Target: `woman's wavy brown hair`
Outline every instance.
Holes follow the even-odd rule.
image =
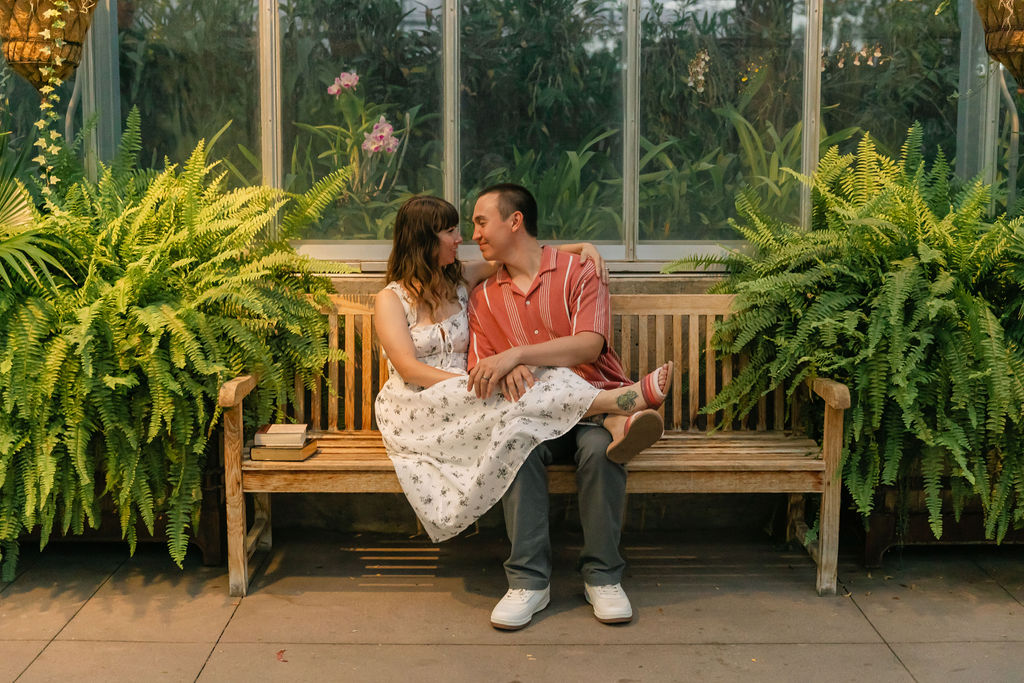
[[[438,308],[443,302],[456,300],[457,287],[463,280],[462,264],[458,259],[442,269],[437,266],[439,242],[437,234],[450,227],[459,225],[458,209],[443,199],[431,196],[415,196],[406,201],[400,208],[395,219],[393,245],[387,266],[386,277],[388,282],[397,281],[420,302],[427,304],[432,320]]]

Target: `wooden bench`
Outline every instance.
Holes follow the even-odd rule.
[[[723,418],[698,412],[732,377],[742,359],[717,356],[709,347],[714,321],[728,314],[732,300],[730,295],[613,295],[613,343],[629,376],[640,377],[666,358],[674,360],[675,368],[671,394],[662,409],[666,426],[665,438],[628,464],[628,493],[724,493],[773,492],[790,494],[787,535],[802,540],[807,528],[803,521],[803,493],[822,493],[819,540],[807,546],[817,565],[817,593],[835,594],[841,483],[839,467],[844,411],[851,403],[846,386],[823,378],[813,381],[813,392],[826,402],[822,446],[791,427],[799,422],[800,400],[793,400],[788,411],[782,389],[760,399],[757,410],[742,421],[736,420],[712,435],[705,432]],[[224,384],[218,397],[224,412],[224,456],[230,590],[232,596],[246,595],[251,572],[250,561],[255,551],[271,549],[271,493],[324,492],[402,492],[374,422],[373,399],[388,373],[372,328],[372,304],[368,297],[337,297],[329,314],[329,347],[345,349],[347,363],[330,363],[325,373],[338,392],[329,393],[325,385],[308,390],[298,382],[291,413],[298,422],[309,422],[319,442],[319,453],[303,462],[251,461],[243,448],[242,400],[257,384],[252,376],[239,377]],[[569,466],[550,467],[550,492],[575,492],[574,474]],[[245,493],[253,494],[253,525],[247,528]],[[803,389],[793,396],[809,396]]]

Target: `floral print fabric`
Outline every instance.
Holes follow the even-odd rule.
[[[483,401],[467,390],[466,369],[469,329],[467,310],[468,294],[463,286],[458,291],[460,310],[448,319],[431,325],[416,325],[417,313],[412,299],[399,283],[387,285],[402,301],[419,361],[459,375],[426,388],[405,383],[389,362],[390,377],[376,397],[377,422],[403,490],[432,541],[442,541],[457,535],[500,500],[530,452],[541,442],[559,437],[576,425],[600,391],[567,368],[537,368],[534,372],[537,382],[517,403],[504,400],[499,394]]]

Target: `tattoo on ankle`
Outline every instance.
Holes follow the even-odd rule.
[[[616,399],[616,403],[619,408],[623,410],[631,410],[635,408],[638,395],[636,391],[630,389],[622,394]]]

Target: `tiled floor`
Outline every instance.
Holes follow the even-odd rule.
[[[701,540],[669,535],[635,534],[624,539],[629,568],[624,582],[637,614],[632,624],[608,627],[594,620],[573,567],[580,540],[570,535],[557,538],[551,605],[526,629],[512,633],[494,631],[487,622],[489,611],[504,589],[504,540],[493,532],[434,546],[420,539],[275,530],[275,547],[243,600],[228,598],[226,570],[204,567],[191,555],[183,572],[172,565],[162,547],[143,547],[130,559],[121,547],[97,544],[53,545],[40,555],[26,547],[16,581],[0,585],[0,681],[249,681],[274,680],[401,681],[732,681],[1024,681],[1024,547],[954,547],[890,551],[883,569],[868,572],[849,556],[840,565],[840,596],[820,598],[814,593],[814,566],[802,552],[777,547],[766,539]]]

